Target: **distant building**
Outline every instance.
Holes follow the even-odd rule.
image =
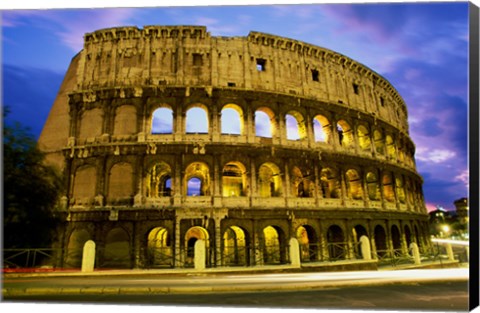
[[[456,208],[456,212],[460,223],[468,225],[469,221],[469,212],[468,199],[466,198],[461,198],[453,202]]]

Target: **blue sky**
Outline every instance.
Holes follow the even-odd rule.
[[[38,137],[71,59],[82,49],[84,33],[115,26],[176,25],[205,25],[212,36],[246,36],[252,30],[296,39],[336,51],[364,64],[389,80],[402,96],[407,104],[409,115],[410,134],[416,145],[417,170],[424,178],[424,194],[429,210],[439,205],[447,209],[454,209],[453,200],[468,196],[467,134],[468,106],[468,2],[391,3],[287,5],[218,6],[139,8],[73,9],[38,10],[5,10],[1,12],[2,38],[2,65],[3,105],[8,105],[12,112],[6,122],[17,121],[31,128],[33,134]]]

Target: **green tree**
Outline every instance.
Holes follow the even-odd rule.
[[[44,155],[38,148],[35,140],[28,129],[17,123],[10,125],[3,124],[3,173],[4,179],[3,200],[3,245],[4,249],[13,248],[49,248],[54,238],[55,231],[59,221],[55,214],[55,207],[63,185],[61,175],[52,167],[44,164]],[[4,122],[9,110],[4,108]]]

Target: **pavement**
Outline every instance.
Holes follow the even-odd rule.
[[[113,270],[96,270],[92,272],[70,271],[37,272],[25,273],[4,273],[2,278],[5,280],[23,278],[55,278],[67,277],[76,278],[125,276],[125,278],[134,276],[153,277],[166,283],[162,285],[157,282],[148,286],[116,286],[112,285],[74,286],[59,285],[46,287],[32,284],[31,287],[8,287],[2,286],[2,294],[4,298],[19,296],[66,294],[148,294],[171,293],[207,293],[232,292],[273,291],[339,287],[354,286],[365,286],[375,284],[385,284],[427,281],[442,281],[447,280],[468,281],[468,264],[460,264],[458,262],[424,263],[420,266],[404,265],[393,267],[384,267],[374,271],[348,271],[340,272],[324,270],[319,272],[319,267],[312,264],[300,268],[289,265],[283,265],[248,267],[226,267],[208,268],[201,270],[179,268],[169,269],[139,269]],[[277,282],[256,280],[252,277],[252,282],[247,282],[246,276],[253,277],[259,274],[279,274]],[[422,269],[442,268],[441,273],[422,277]],[[182,280],[186,281],[183,285],[178,283]],[[167,282],[177,282],[171,285]],[[299,278],[303,276],[312,278]],[[285,276],[285,281],[280,280]],[[246,279],[242,281],[242,275]]]

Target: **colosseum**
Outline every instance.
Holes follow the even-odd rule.
[[[408,255],[410,243],[416,243],[422,253],[431,246],[428,231],[428,217],[422,193],[422,179],[416,170],[414,158],[415,146],[409,136],[406,104],[392,85],[376,72],[342,54],[300,41],[252,31],[245,37],[214,37],[202,26],[146,26],[109,28],[85,34],[83,48],[72,60],[39,140],[40,147],[47,153],[48,161],[63,170],[66,187],[59,206],[65,220],[58,233],[58,245],[62,250],[60,266],[80,267],[82,246],[90,239],[96,243],[95,267],[100,268],[177,268],[194,266],[197,241],[204,243],[206,267],[255,266],[290,264],[292,238],[296,239],[301,265],[373,262],[396,255]],[[372,255],[365,255],[360,246],[362,236],[367,239]]]

